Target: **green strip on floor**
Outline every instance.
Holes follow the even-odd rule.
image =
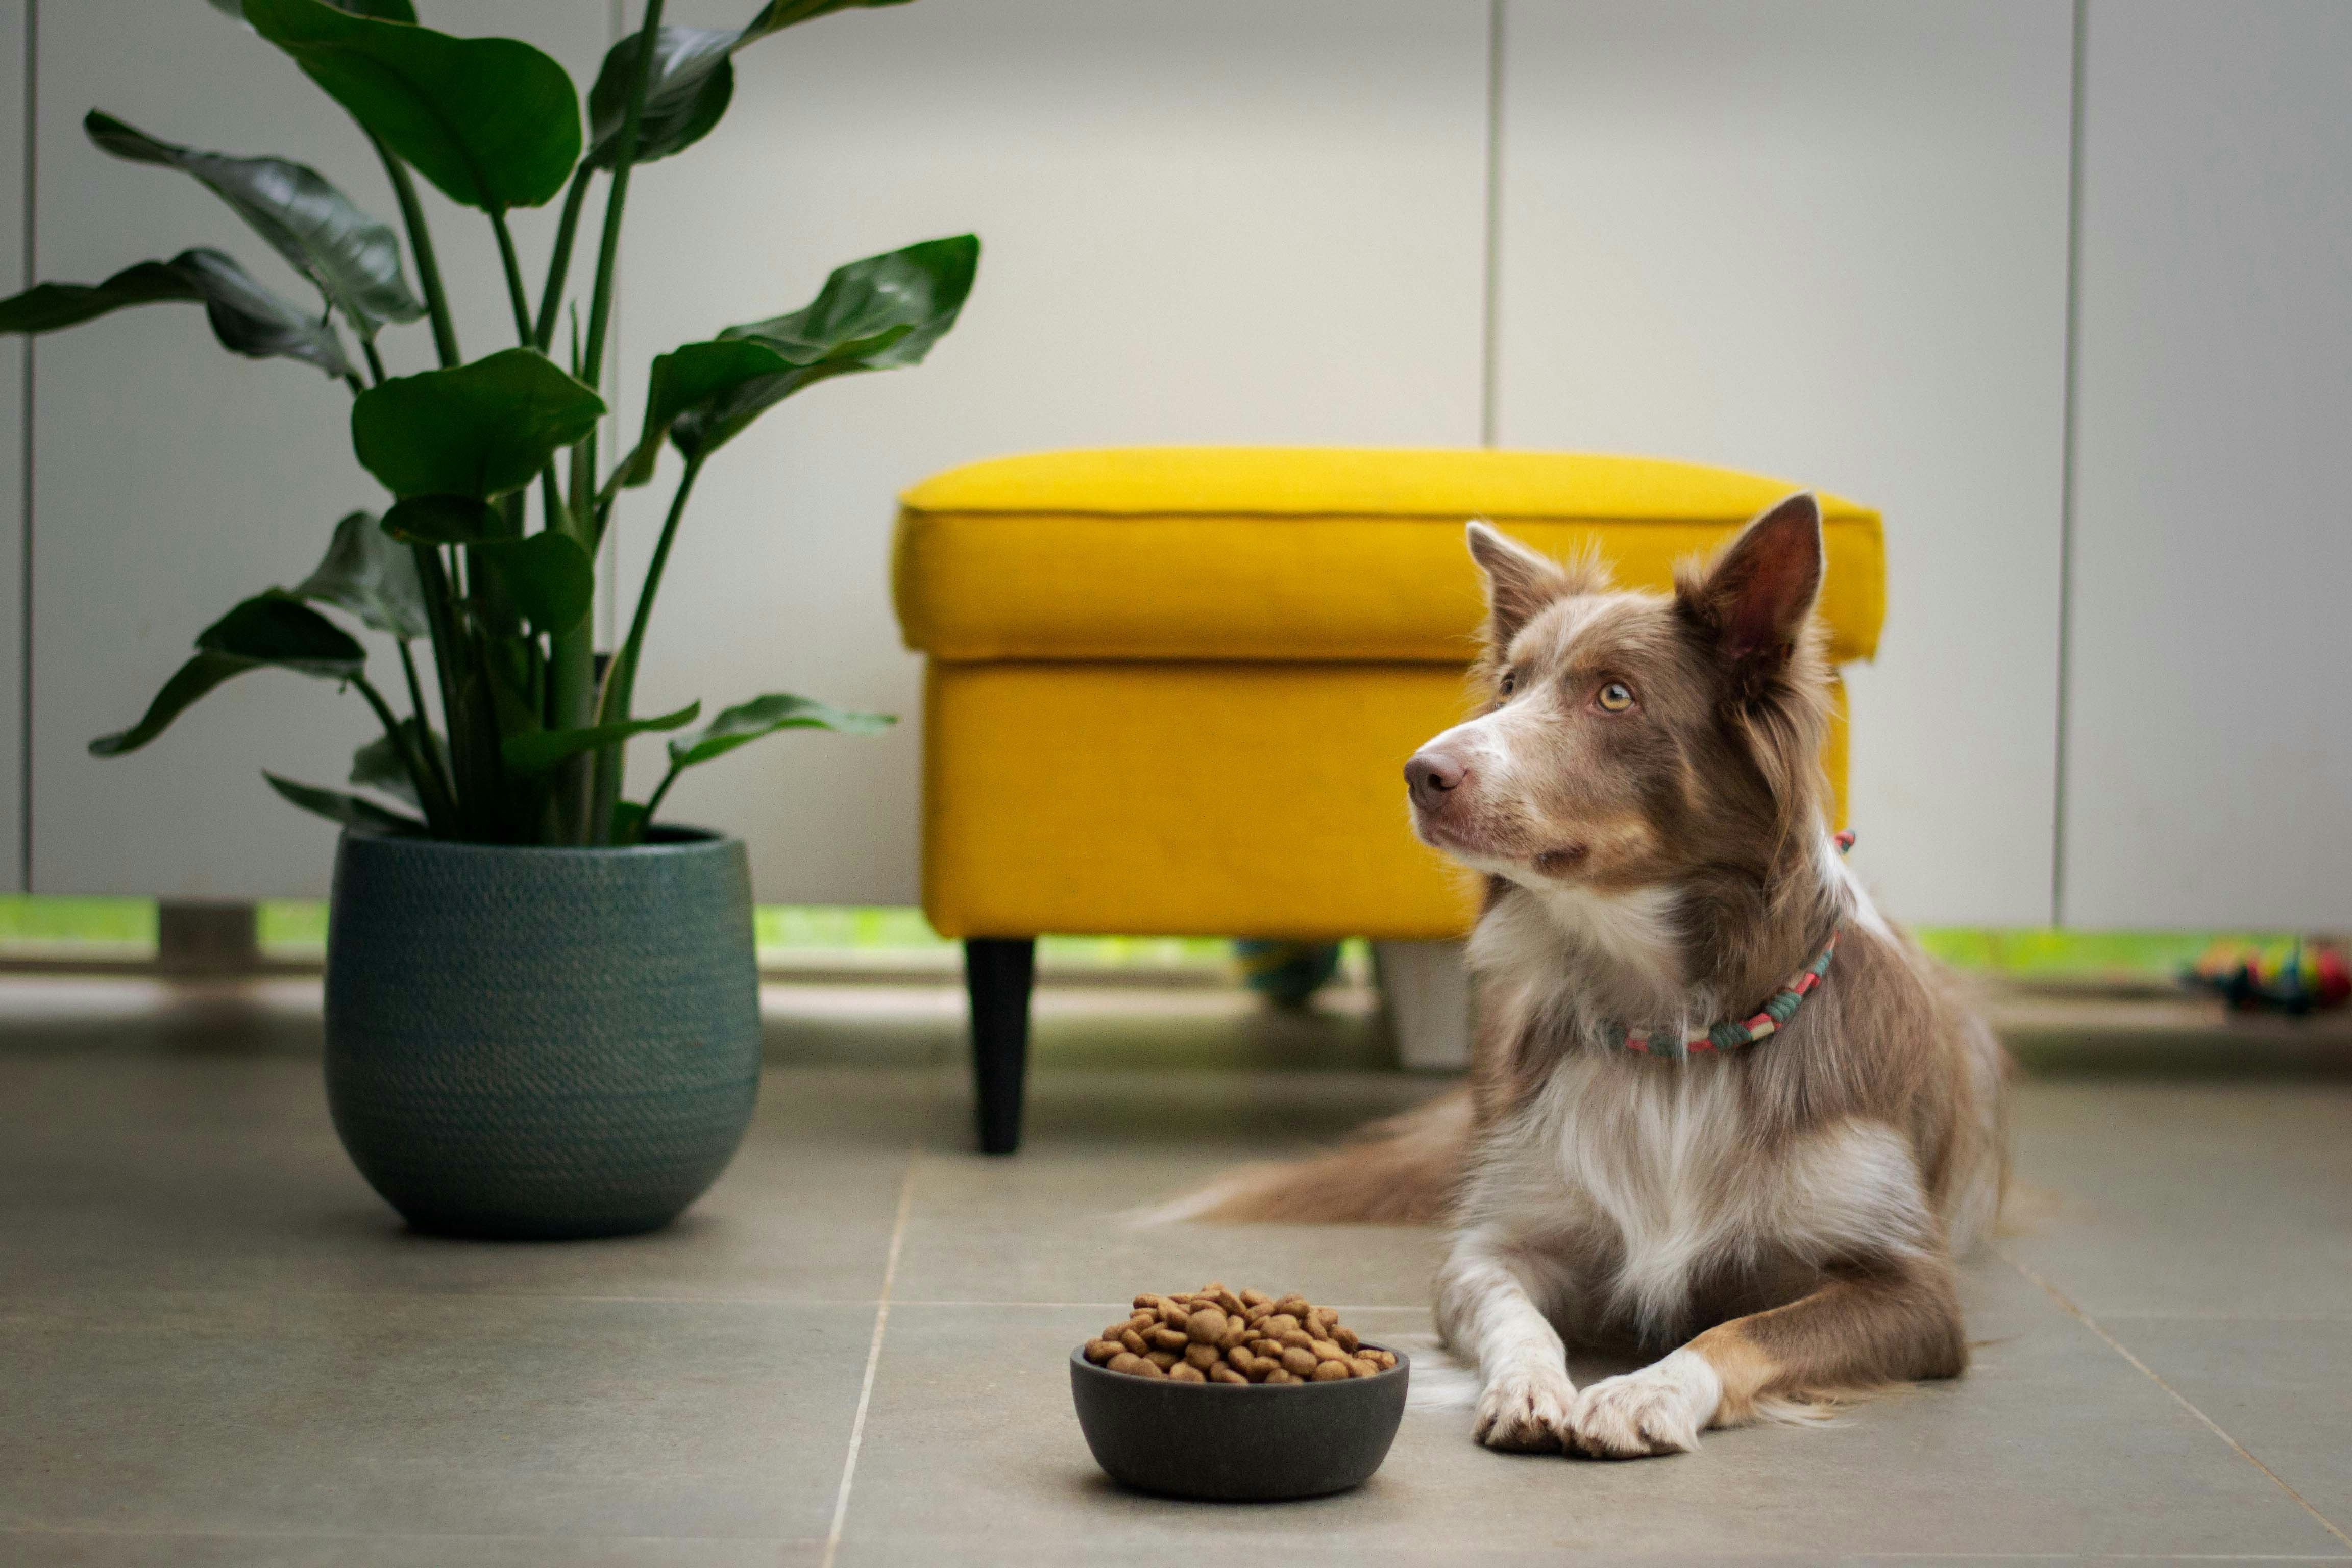
[[[2168,982],[2217,944],[2257,950],[2274,961],[2286,955],[2295,940],[2287,934],[2211,931],[2147,932],[1929,927],[1916,933],[1928,952],[1963,971],[2023,981]],[[841,966],[921,967],[952,963],[953,943],[933,932],[919,910],[908,907],[775,906],[756,910],[757,942],[763,955],[778,962],[836,961]],[[155,902],[146,899],[0,895],[0,956],[119,958],[152,955],[156,941]],[[1194,971],[1227,965],[1231,944],[1221,937],[1046,937],[1039,959],[1048,967],[1117,972]],[[257,908],[257,938],[265,953],[280,958],[316,956],[325,948],[327,920],[322,900],[264,900]],[[1350,943],[1349,973],[1363,973],[1360,947]]]

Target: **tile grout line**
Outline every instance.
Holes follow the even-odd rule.
[[[833,1568],[842,1539],[889,1312],[891,1296],[910,1212],[913,1187],[924,1146],[919,1140],[911,1147],[902,1184],[869,1348],[841,1478],[822,1559],[822,1568]]]
[[[2337,1526],[2275,1471],[2242,1446],[2237,1439],[2158,1373],[2054,1285],[1997,1247],[1994,1253],[2032,1285],[2037,1287],[2226,1444],[2243,1460],[2258,1469],[2334,1537],[2352,1548],[2352,1536]]]

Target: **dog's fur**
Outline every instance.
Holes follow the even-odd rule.
[[[2006,1177],[2002,1053],[1948,978],[1878,913],[1830,842],[1819,758],[1829,717],[1830,673],[1812,612],[1824,567],[1818,504],[1798,494],[1755,519],[1709,567],[1684,567],[1670,595],[1613,590],[1595,559],[1559,564],[1473,522],[1468,543],[1488,583],[1484,713],[1429,742],[1407,770],[1419,834],[1488,879],[1485,909],[1469,947],[1480,1016],[1470,1086],[1306,1166],[1237,1174],[1189,1206],[1194,1217],[1231,1221],[1450,1221],[1454,1243],[1436,1286],[1440,1331],[1480,1369],[1475,1436],[1489,1446],[1627,1457],[1691,1449],[1699,1433],[1895,1384],[1959,1374],[1968,1361],[1950,1259],[1990,1228]],[[1834,930],[1840,938],[1829,974],[1780,1032],[1734,1053],[1636,1055],[1612,1042],[1612,1023],[1672,1040],[1752,1013],[1819,952]],[[1562,1341],[1679,1350],[1638,1372],[1572,1388]]]

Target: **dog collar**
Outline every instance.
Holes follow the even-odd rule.
[[[1705,1032],[1681,1040],[1658,1040],[1646,1031],[1633,1030],[1621,1024],[1608,1026],[1611,1038],[1624,1048],[1637,1054],[1657,1054],[1682,1059],[1691,1054],[1732,1051],[1769,1037],[1789,1022],[1807,997],[1818,987],[1829,970],[1841,934],[1834,930],[1816,958],[1762,1005],[1759,1012],[1746,1020],[1719,1022]],[[1833,836],[1840,855],[1851,850],[1855,835],[1848,829]]]

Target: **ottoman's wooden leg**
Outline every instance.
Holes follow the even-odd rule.
[[[1015,1152],[1020,1143],[1034,952],[1034,939],[972,938],[964,943],[980,1142],[982,1152],[1000,1155]]]

